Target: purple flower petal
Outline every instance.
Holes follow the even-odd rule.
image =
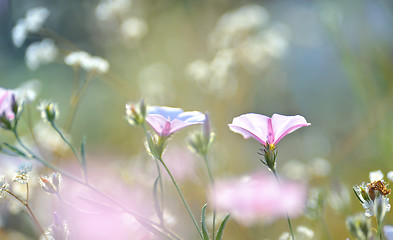
[[[278,114],[273,114],[272,118],[271,119],[273,128],[274,140],[273,144],[277,144],[283,137],[292,132],[302,127],[311,125],[309,124],[303,116],[298,115],[294,116],[286,116]]]
[[[387,240],[393,240],[393,226],[389,225],[385,225],[383,228],[384,234]]]
[[[267,140],[268,132],[268,124],[269,118],[263,115],[252,113],[247,113],[249,114],[244,114],[233,119],[232,124],[229,124],[229,128],[233,131],[242,135],[246,139],[253,137],[263,145],[265,145]]]
[[[6,118],[7,118],[10,120],[11,120],[15,117],[13,112],[12,109],[13,98],[15,98],[15,94],[10,90],[4,89],[5,88],[0,88],[0,116],[4,114],[5,114]]]
[[[161,136],[167,137],[171,135],[177,131],[185,127],[196,124],[202,124],[205,119],[205,115],[200,112],[196,111],[188,112],[183,112],[183,110],[179,108],[163,107],[156,106],[148,108],[148,114],[146,120],[157,133]]]
[[[272,118],[259,114],[252,113],[248,113],[234,118],[232,124],[229,124],[229,128],[233,131],[242,135],[246,139],[253,137],[263,145],[270,144],[277,144],[283,137],[292,132],[304,126],[308,126],[310,125],[305,118],[299,115],[293,116],[286,116],[278,114],[273,114]]]

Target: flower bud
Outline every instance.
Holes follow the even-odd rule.
[[[54,173],[50,176],[41,176],[39,181],[40,183],[40,184],[45,191],[51,194],[55,194],[59,192],[61,183],[61,177],[60,173]]]
[[[146,116],[146,106],[143,99],[141,99],[138,104],[134,105],[135,104],[126,104],[126,118],[131,126],[134,126],[141,125],[144,123]]]
[[[52,122],[58,117],[59,113],[57,104],[52,102],[46,101],[42,101],[40,105],[36,108],[41,112],[41,118],[46,122]]]
[[[358,214],[358,215],[350,217],[348,217],[346,221],[346,225],[348,230],[356,239],[360,239],[364,240],[371,239],[372,233],[371,221],[368,217],[367,219],[363,214]]]
[[[146,145],[145,145],[148,152],[156,159],[161,159],[163,153],[166,146],[166,140],[167,138],[157,135],[152,135],[149,131],[147,137]]]

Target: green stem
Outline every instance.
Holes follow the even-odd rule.
[[[33,219],[33,220],[39,229],[41,233],[45,238],[47,240],[48,240],[48,238],[45,233],[45,231],[42,226],[41,226],[39,222],[32,211],[28,203],[28,199],[25,201],[24,201],[13,193],[7,189],[5,191],[11,195],[26,207],[30,214]],[[27,186],[27,196],[29,191]]]
[[[292,240],[296,240],[295,239],[293,231],[291,222],[287,209],[286,210],[286,215],[289,228],[291,236],[292,236]],[[271,170],[273,173],[281,189],[281,183],[277,174],[275,170]]]
[[[94,192],[101,196],[105,198],[120,208],[125,212],[135,217],[137,221],[141,222],[143,226],[148,225],[153,228],[158,227],[164,231],[163,234],[168,234],[174,239],[181,239],[167,229],[136,213],[130,210],[114,199],[108,195],[102,192],[93,186],[83,181],[63,170],[49,163],[33,153],[21,140],[15,128],[12,130],[16,138],[17,142],[21,145],[23,149],[27,151],[30,156],[28,158],[34,159],[42,164],[47,167],[62,174],[64,176],[76,182],[85,186]]]
[[[377,221],[377,225],[378,233],[377,234],[379,235],[379,239],[382,240],[383,240],[382,228],[382,224],[378,219]]]
[[[171,179],[177,191],[180,196],[182,201],[188,212],[201,238],[202,239],[203,239],[203,235],[201,230],[198,225],[187,203],[178,185],[170,171],[167,167],[165,163],[164,163],[162,159],[159,159],[159,160],[164,167]]]
[[[76,111],[79,105],[81,98],[86,91],[92,75],[88,74],[79,92],[73,93],[70,100],[70,107],[69,112],[67,116],[66,123],[65,122],[64,128],[66,132],[70,132],[74,118],[75,118]]]
[[[208,159],[207,154],[203,154],[203,158],[205,162],[208,173],[211,186],[212,190],[213,198],[215,198],[215,183],[210,167]],[[212,232],[212,239],[214,240],[215,238],[215,228],[216,210],[215,202],[213,199],[213,215]]]
[[[81,168],[82,175],[86,182],[87,182],[87,175],[85,170],[83,166],[82,167],[82,162],[79,156],[74,147],[66,138],[63,133],[59,130],[57,126],[56,126],[54,121],[50,122],[51,125],[56,131],[60,136],[62,139],[69,147],[72,151],[79,164]]]
[[[163,215],[164,211],[164,192],[163,185],[162,176],[159,164],[159,160],[157,159],[153,156],[154,161],[156,165],[159,182],[160,189],[161,193],[160,195],[161,199],[161,211],[162,215]],[[146,124],[144,123],[143,122],[142,126],[144,133],[146,137],[147,140],[149,138],[148,133],[146,128]],[[161,216],[159,216],[160,220],[163,226],[163,216]]]

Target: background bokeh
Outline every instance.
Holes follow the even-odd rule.
[[[132,0],[110,16],[106,1],[77,1],[0,0],[0,87],[13,89],[30,79],[39,79],[41,88],[39,98],[58,101],[60,112],[59,126],[65,123],[72,87],[73,69],[64,64],[64,56],[72,51],[82,50],[107,59],[110,64],[110,71],[102,76],[94,77],[80,103],[71,133],[73,141],[78,144],[85,135],[88,140],[88,160],[111,166],[112,174],[119,172],[125,182],[138,178],[138,170],[126,170],[139,163],[141,172],[146,170],[145,162],[151,161],[144,148],[144,136],[141,129],[130,127],[125,119],[125,104],[143,97],[149,105],[164,105],[209,113],[216,139],[211,155],[213,171],[216,178],[227,178],[265,170],[256,153],[259,147],[256,141],[244,141],[241,136],[232,133],[227,126],[235,116],[249,112],[265,114],[303,115],[312,125],[285,138],[279,143],[278,171],[290,178],[296,169],[302,172],[296,179],[307,183],[309,189],[322,189],[327,195],[342,184],[350,193],[351,202],[344,214],[353,214],[363,210],[351,190],[352,186],[368,180],[368,172],[379,169],[386,173],[392,169],[393,147],[393,85],[392,81],[393,73],[393,4],[386,0],[309,1],[297,0],[260,1],[188,0]],[[269,223],[257,222],[247,227],[232,219],[228,225],[224,239],[276,239],[287,227],[285,218]],[[26,10],[41,5],[49,9],[50,15],[41,32],[29,35],[22,47],[17,48],[12,44],[11,32],[17,21],[25,16]],[[182,182],[186,197],[197,215],[205,200],[206,175],[200,158],[195,157],[191,160],[177,162],[186,169],[190,164],[197,170]],[[29,44],[47,37],[52,38],[60,51],[54,63],[40,66],[37,70],[30,70],[25,63],[25,51]],[[345,215],[326,205],[324,219],[333,239],[342,239],[349,235],[345,227]],[[187,134],[199,127],[176,134],[171,140],[169,148],[178,148],[177,152],[187,152]],[[315,230],[317,238],[323,239],[321,223],[304,216],[292,220],[294,225],[305,225]],[[23,231],[12,222],[2,226],[2,231]],[[125,22],[131,18],[140,20],[144,24],[125,26]],[[314,166],[316,159],[327,160],[313,171],[303,170]],[[173,193],[172,201],[179,201],[169,182],[168,193]],[[39,112],[32,112],[34,122],[39,122]],[[187,228],[178,227],[181,234],[187,235]],[[393,219],[388,213],[386,222],[393,225]],[[6,132],[1,131],[1,138],[10,139]]]

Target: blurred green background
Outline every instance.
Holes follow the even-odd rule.
[[[256,152],[260,146],[254,141],[245,141],[239,136],[230,132],[227,126],[235,116],[249,112],[265,114],[303,115],[312,125],[286,138],[279,144],[278,171],[290,160],[297,160],[305,166],[309,165],[317,158],[327,159],[331,165],[330,175],[322,177],[304,176],[310,188],[320,187],[328,191],[342,181],[350,192],[352,186],[368,180],[368,172],[379,169],[386,173],[392,169],[393,147],[393,54],[393,3],[386,0],[371,1],[367,0],[326,1],[286,0],[264,1],[184,0],[133,0],[127,8],[104,21],[97,16],[97,6],[104,1],[77,1],[0,0],[0,86],[13,89],[29,79],[37,79],[42,83],[39,98],[58,101],[61,114],[59,121],[63,125],[68,109],[72,86],[73,70],[64,64],[64,56],[72,51],[81,50],[108,59],[111,72],[94,78],[80,104],[71,133],[75,143],[87,135],[89,152],[99,151],[130,158],[144,152],[142,130],[129,126],[125,118],[125,104],[143,97],[151,105],[164,105],[209,113],[216,136],[212,159],[216,178],[244,174],[263,167]],[[50,15],[41,32],[29,36],[21,48],[13,47],[11,31],[18,19],[23,18],[27,10],[38,5],[50,9]],[[31,72],[26,66],[24,56],[27,45],[44,37],[53,38],[60,51],[56,61]],[[225,14],[232,13],[242,7],[249,5],[267,10],[256,17],[265,20],[247,32],[236,33],[229,43],[221,43],[226,25],[241,23],[246,17],[236,19],[222,18]],[[241,239],[242,231],[250,231],[249,239],[277,238],[282,231],[286,231],[286,219],[268,225],[258,224],[247,229],[233,221],[228,224],[226,239]],[[326,206],[326,221],[334,239],[346,238],[345,217]],[[132,38],[122,35],[121,26],[129,17],[137,17],[145,21],[145,32],[140,36]],[[199,59],[210,65],[210,74],[207,78],[202,71],[192,72],[190,64]],[[304,216],[294,220],[295,225],[303,224],[317,230],[319,225]],[[170,144],[184,146],[188,130],[174,136]],[[350,213],[363,211],[355,196],[351,195]],[[389,213],[386,223],[393,224],[393,219]],[[38,111],[33,118],[39,119]]]

